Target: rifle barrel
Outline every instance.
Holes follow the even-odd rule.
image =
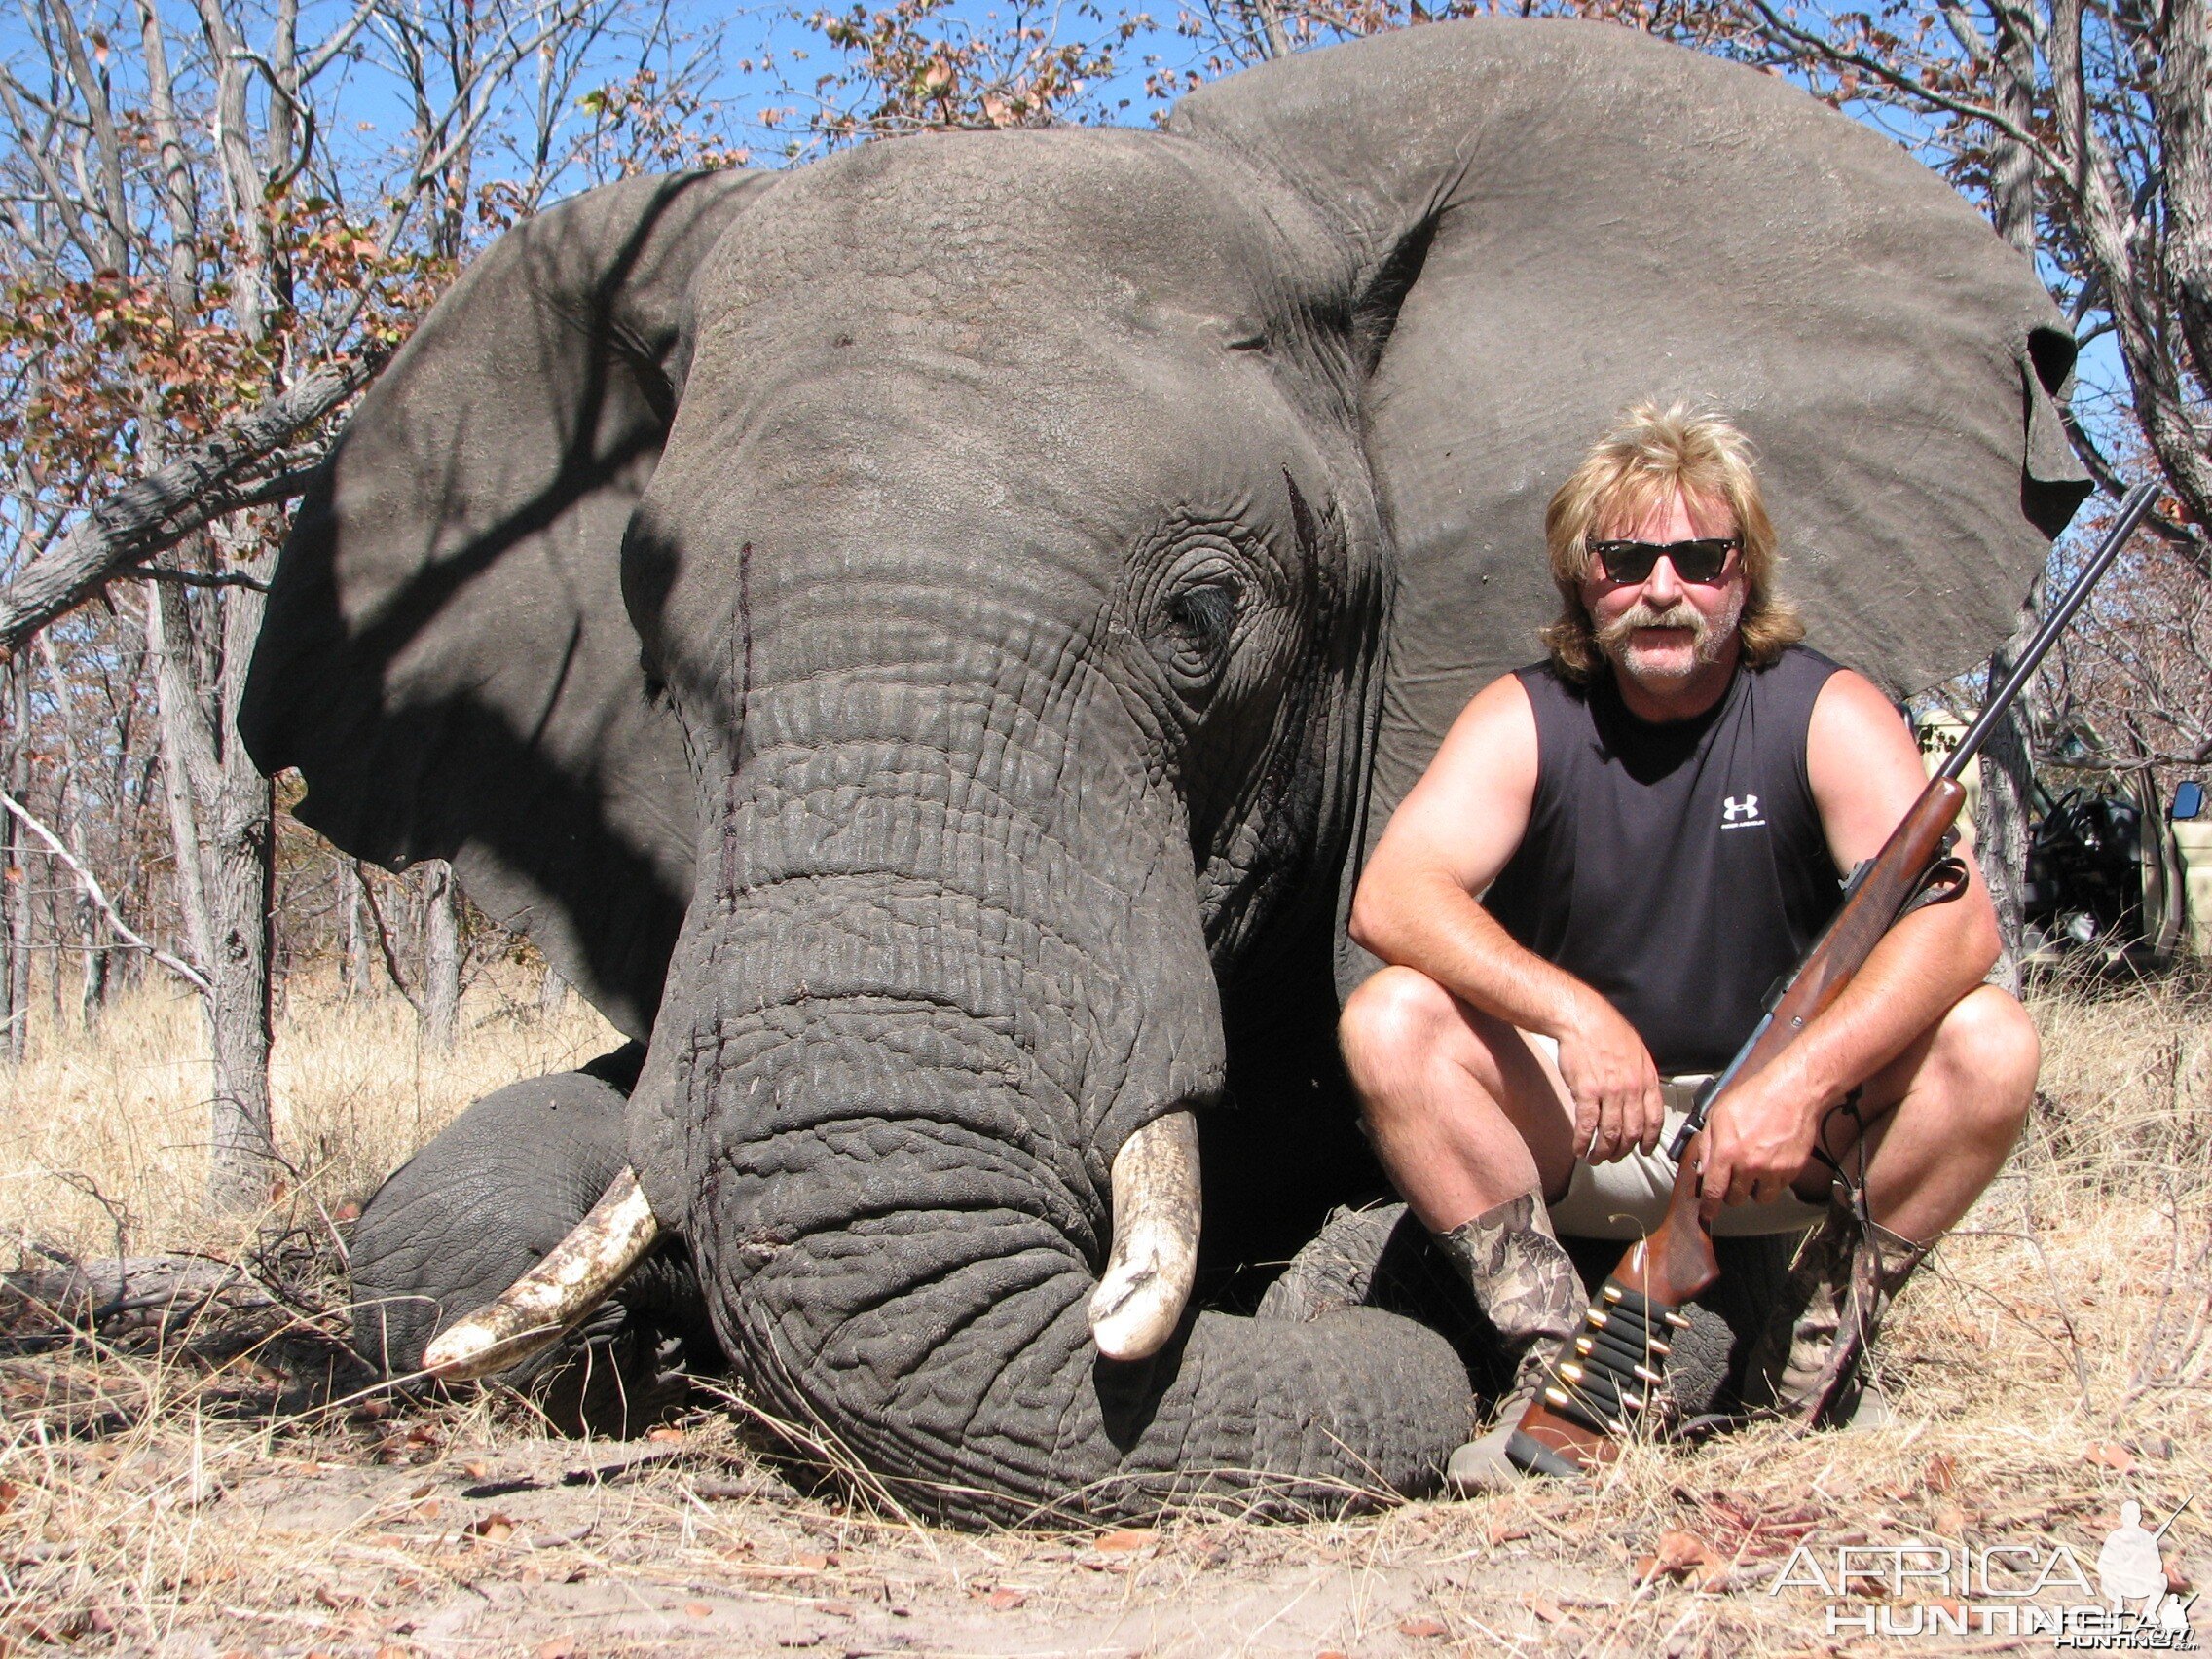
[[[2006,682],[1985,700],[1983,709],[1936,776],[1957,781],[2062,633],[2156,499],[2158,486],[2151,480],[2136,484],[2121,499],[2117,516],[2085,567],[2045,619]]]

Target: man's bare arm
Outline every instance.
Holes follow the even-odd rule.
[[[1957,900],[1917,910],[1890,932],[1836,1002],[1764,1071],[1736,1088],[1714,1113],[1703,1189],[1709,1215],[1722,1202],[1772,1197],[1805,1166],[1824,1112],[1893,1059],[1981,981],[1999,952],[1996,916],[1961,826],[1968,887]],[[1914,742],[1893,706],[1864,679],[1846,670],[1830,678],[1816,703],[1807,739],[1807,764],[1814,799],[1839,871],[1874,855],[1925,788],[1926,778]]]
[[[1361,878],[1348,926],[1353,940],[1386,962],[1416,969],[1474,1008],[1560,1042],[1560,1069],[1575,1106],[1577,1146],[1599,1161],[1656,1145],[1664,1115],[1652,1059],[1632,1027],[1594,989],[1515,943],[1477,900],[1507,865],[1527,831],[1537,783],[1537,739],[1532,708],[1519,680],[1509,675],[1485,687],[1460,714],[1425,773],[1398,806]]]

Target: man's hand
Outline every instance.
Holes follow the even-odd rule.
[[[1787,1069],[1779,1064],[1733,1087],[1711,1110],[1704,1138],[1700,1213],[1709,1228],[1722,1206],[1780,1198],[1804,1169],[1816,1140],[1820,1117],[1817,1101],[1809,1105],[1807,1092],[1778,1074]]]
[[[1664,1104],[1654,1062],[1634,1027],[1601,997],[1590,992],[1578,999],[1573,1015],[1558,1034],[1560,1070],[1574,1109],[1575,1157],[1586,1162],[1601,1163],[1615,1161],[1640,1144],[1647,1154],[1656,1147],[1664,1124]]]

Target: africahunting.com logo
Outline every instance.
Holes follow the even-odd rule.
[[[2189,1618],[2196,1596],[2178,1587],[2186,1581],[2168,1570],[2159,1543],[2191,1499],[2154,1530],[2144,1527],[2141,1506],[2131,1499],[2121,1506],[2120,1525],[2107,1535],[2087,1570],[2072,1546],[2041,1540],[1985,1543],[1798,1544],[1766,1588],[1770,1596],[1796,1589],[1825,1595],[1827,1635],[1907,1639],[1987,1635],[2052,1638],[2054,1648],[2087,1651],[2194,1651],[2198,1645]]]

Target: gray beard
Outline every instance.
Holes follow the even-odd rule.
[[[1641,602],[1595,632],[1596,643],[1618,673],[1629,675],[1641,683],[1672,684],[1687,678],[1698,666],[1708,666],[1720,661],[1735,635],[1743,605],[1740,597],[1721,627],[1715,627],[1703,612],[1683,600],[1662,611]],[[1685,629],[1693,635],[1693,660],[1691,669],[1682,673],[1651,673],[1631,664],[1630,655],[1636,632],[1648,628]]]

